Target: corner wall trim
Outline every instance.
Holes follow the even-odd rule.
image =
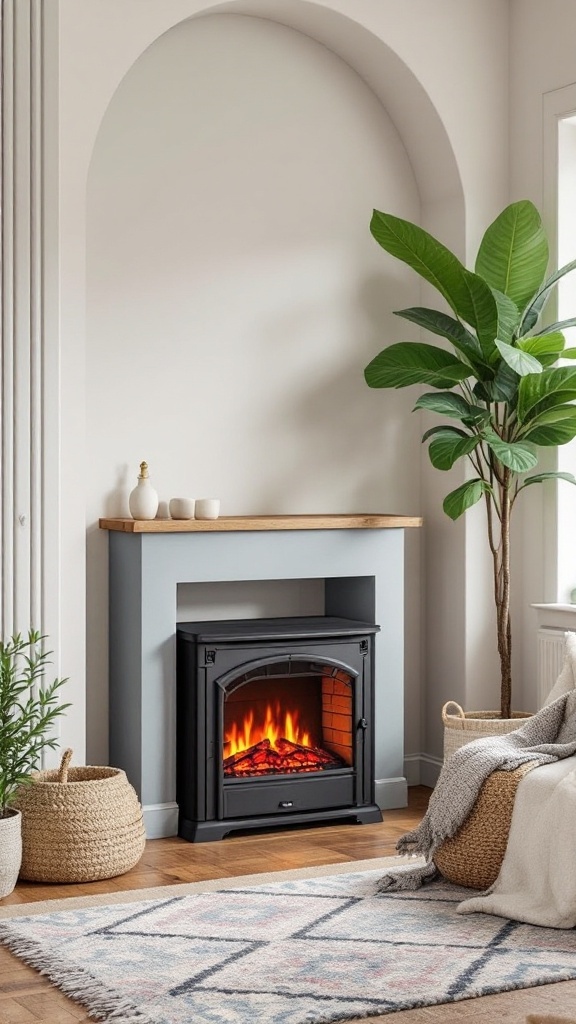
[[[421,759],[420,776],[420,784],[432,788],[436,785],[444,761],[439,758],[424,754]]]
[[[388,810],[406,807],[408,802],[408,784],[405,777],[396,777],[398,778],[379,779],[375,780],[375,800],[381,810]]]
[[[175,803],[164,803],[166,804],[147,805],[143,806],[143,815],[146,834],[146,839],[151,839],[166,838],[176,836],[178,832],[178,805]]]
[[[421,752],[413,754],[407,755],[404,760],[404,764],[405,772],[409,786],[423,785],[432,788],[435,786],[442,766],[442,760],[426,753]]]

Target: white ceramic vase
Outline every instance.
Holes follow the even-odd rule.
[[[0,898],[7,896],[13,891],[17,881],[22,859],[22,849],[21,826],[22,816],[19,810],[12,809],[8,811],[8,816],[0,818]]]
[[[140,471],[136,488],[130,493],[129,500],[129,507],[133,520],[153,520],[156,516],[158,509],[158,494],[152,486],[148,473],[148,466],[146,462],[140,463]]]

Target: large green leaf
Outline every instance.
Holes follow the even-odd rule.
[[[508,296],[494,288],[490,289],[496,302],[498,318],[498,323],[497,334],[498,338],[507,343],[511,343],[520,321],[520,312],[517,306]]]
[[[468,316],[461,314],[476,330],[485,358],[490,359],[494,356],[494,341],[498,334],[498,308],[492,291],[481,277],[465,269],[463,275],[464,284],[468,294]]]
[[[377,242],[388,252],[396,258],[407,264],[437,289],[456,312],[458,307],[458,295],[462,288],[462,274],[464,267],[455,255],[436,239],[417,225],[381,211],[374,210],[370,226],[371,233]]]
[[[395,311],[396,315],[416,324],[435,334],[448,340],[463,354],[472,361],[476,362],[482,357],[482,351],[478,340],[474,334],[467,330],[463,324],[449,315],[439,311],[422,307],[413,307]]]
[[[438,388],[446,388],[452,386],[470,375],[470,368],[466,366],[451,353],[437,347],[420,343],[402,342],[390,346],[378,354],[365,369],[365,378],[369,386],[375,388],[400,388],[420,383],[426,384]]]
[[[488,445],[502,464],[516,473],[523,473],[537,466],[538,458],[534,445],[526,441],[506,442],[493,430],[485,430],[482,435]]]
[[[474,387],[474,392],[479,398],[483,397],[482,391],[476,391],[477,387],[485,390],[486,398],[489,402],[505,402],[511,407],[515,407],[517,397],[520,378],[516,372],[502,359],[493,380],[489,382],[482,383]]]
[[[550,479],[561,479],[576,485],[576,477],[572,474],[566,472],[554,471],[549,471],[530,476],[525,478],[518,489],[518,493],[527,486],[532,484],[541,483]]]
[[[576,260],[573,260],[559,269],[546,279],[534,297],[528,300],[529,304],[523,314],[520,333],[524,334],[533,328],[546,304],[553,288],[558,281],[569,272],[576,268]]]
[[[431,463],[436,468],[442,470],[449,470],[458,459],[472,452],[481,441],[480,436],[470,435],[462,436],[462,432],[454,428],[446,427],[438,432],[429,446],[428,450]]]
[[[429,437],[440,433],[446,429],[446,424],[441,424],[430,428],[425,431],[421,440],[423,444]],[[463,430],[459,430],[460,436],[464,437],[467,436]]]
[[[549,408],[553,408],[576,399],[576,368],[568,367],[545,369],[541,374],[531,374],[521,379],[518,391],[517,416],[520,424],[524,423]]]
[[[505,294],[522,310],[532,299],[543,283],[549,256],[548,244],[538,209],[528,200],[521,200],[506,207],[486,230],[478,251],[475,267],[477,273],[492,287]]]
[[[559,321],[547,326],[540,331],[535,333],[533,337],[536,337],[553,332],[562,331],[568,328],[576,326],[576,317],[560,321]]]
[[[538,373],[542,371],[542,364],[533,356],[519,348],[507,344],[499,340],[496,340],[496,345],[502,357],[509,367],[520,377],[526,376],[531,373]]]
[[[523,433],[522,438],[541,446],[553,446],[562,445],[572,440],[576,435],[576,405],[563,405],[547,410],[539,415],[531,422],[527,431]]]
[[[462,420],[466,418],[471,420],[482,419],[486,416],[486,411],[479,406],[471,405],[460,394],[450,391],[424,393],[416,402],[414,408],[426,408],[439,414]]]
[[[390,254],[408,265],[438,290],[459,317],[486,336],[494,322],[493,337],[497,330],[497,315],[496,304],[489,287],[482,279],[471,282],[468,278],[474,278],[453,253],[434,237],[416,224],[374,209],[370,226],[371,233],[378,243]]]
[[[516,343],[517,348],[529,353],[538,359],[542,366],[546,367],[552,365],[559,357],[561,353],[564,359],[564,350],[565,340],[563,334],[559,331],[558,331],[531,337],[521,338]]]
[[[484,492],[491,492],[490,485],[485,481],[479,478],[475,478],[466,482],[450,493],[445,498],[443,504],[444,511],[452,520],[456,520],[469,508],[480,500]]]

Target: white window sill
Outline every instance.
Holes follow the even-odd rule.
[[[571,630],[576,628],[576,604],[558,603],[538,603],[530,605],[537,611],[538,623],[539,627],[544,627],[560,629],[569,629]]]

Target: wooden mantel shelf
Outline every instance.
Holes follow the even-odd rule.
[[[332,515],[328,514],[253,516],[226,516],[213,520],[185,520],[157,519],[149,521],[134,520],[130,518],[100,518],[99,525],[100,529],[130,533],[169,533],[255,531],[357,529],[393,529],[415,527],[420,527],[423,521],[421,517],[411,516],[369,513]]]

